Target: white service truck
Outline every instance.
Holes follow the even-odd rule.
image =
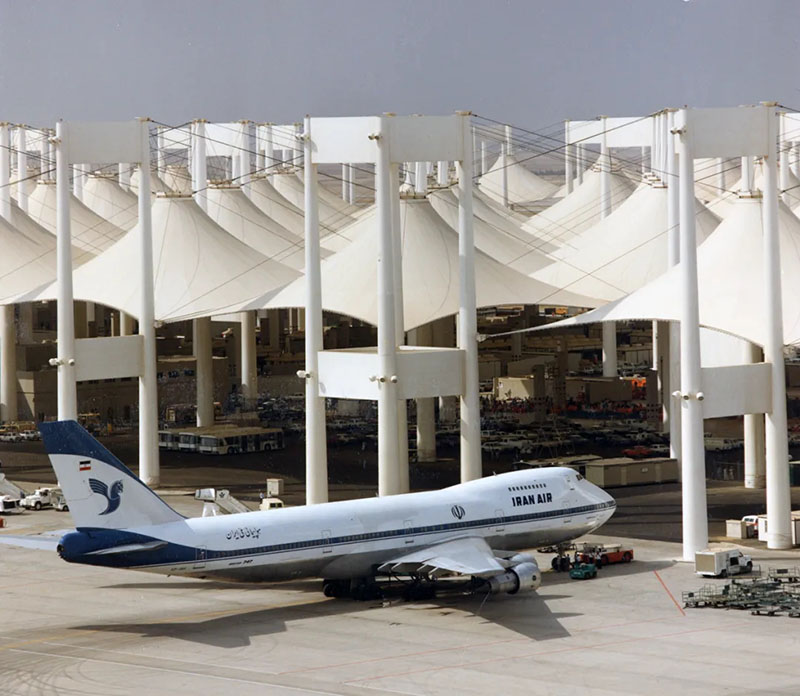
[[[753,566],[751,557],[736,549],[715,551],[709,550],[695,552],[696,574],[709,577],[725,577],[738,574],[751,572]]]
[[[60,488],[51,488],[37,488],[34,493],[23,498],[20,502],[21,506],[28,509],[39,510],[45,507],[52,507],[60,511],[68,511],[68,507],[66,501]]]

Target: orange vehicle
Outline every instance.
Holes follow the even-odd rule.
[[[632,548],[624,548],[620,544],[606,545],[601,545],[585,543],[576,552],[576,562],[583,563],[592,563],[599,567],[615,563],[626,563],[632,561],[634,557],[634,553]]]

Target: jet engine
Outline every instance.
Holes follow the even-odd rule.
[[[534,591],[541,585],[541,574],[538,565],[533,557],[527,554],[517,554],[508,560],[511,564],[506,572],[486,579],[491,594],[507,593],[512,595]]]

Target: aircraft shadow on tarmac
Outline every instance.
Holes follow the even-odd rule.
[[[320,592],[319,582],[303,581],[266,585],[179,581],[178,582],[128,583],[108,586],[102,589],[179,590],[183,589],[206,590],[257,590],[264,592],[272,588],[293,589],[309,595],[308,602],[298,601],[291,604],[265,608],[216,616],[210,616],[211,612],[170,619],[159,619],[151,622],[85,625],[73,627],[78,630],[131,634],[146,638],[165,638],[183,640],[223,648],[236,648],[249,646],[253,637],[285,632],[288,622],[315,617],[321,620],[327,617],[373,611],[389,606],[412,611],[434,612],[444,617],[457,614],[477,623],[496,625],[535,641],[551,640],[570,636],[559,620],[580,614],[550,611],[548,601],[566,598],[570,595],[532,593],[519,596],[491,595],[487,597],[485,593],[464,594],[445,591],[433,599],[406,602],[399,598],[361,602],[348,599],[325,599]]]

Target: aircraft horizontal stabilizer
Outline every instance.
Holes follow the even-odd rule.
[[[151,542],[128,544],[107,548],[89,552],[85,555],[103,555],[129,553],[158,550],[168,545],[166,541],[156,540]]]

